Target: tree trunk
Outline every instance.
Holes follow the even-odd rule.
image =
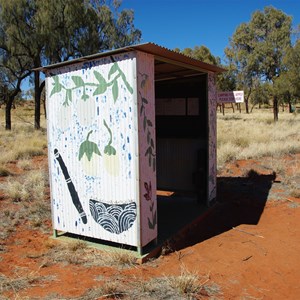
[[[246,113],[249,114],[249,110],[248,97],[245,101],[245,105]]]
[[[245,105],[246,113],[249,114],[249,100],[252,90],[252,88],[250,88],[249,92],[245,99]]]
[[[274,122],[277,122],[278,120],[278,112],[279,114],[278,109],[278,100],[277,96],[273,96],[273,110],[274,118]]]
[[[46,94],[44,97],[43,106],[45,115],[45,119],[47,119],[47,115],[46,102]],[[42,97],[43,90],[45,87],[45,80],[41,83],[40,88],[40,97]]]
[[[35,111],[34,128],[36,129],[40,129],[40,100],[41,96],[40,89],[40,72],[38,71],[34,71],[34,82],[35,100]]]
[[[293,107],[291,101],[291,97],[290,92],[288,95],[288,99],[289,113],[293,113]]]
[[[17,84],[16,88],[12,91],[7,93],[6,96],[5,95],[7,102],[6,100],[5,118],[5,129],[7,130],[11,130],[11,110],[14,105],[13,102],[15,98],[21,90],[20,91],[20,86],[23,79],[22,78],[18,78]]]
[[[7,130],[11,130],[11,111],[13,104],[14,97],[13,96],[9,96],[6,98],[8,98],[6,103],[5,114],[5,129]]]

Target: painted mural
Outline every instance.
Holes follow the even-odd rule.
[[[138,174],[137,138],[138,134],[136,98],[136,53],[127,53],[103,58],[53,70],[47,74],[48,124],[49,158],[51,180],[53,225],[55,229],[131,245],[137,245],[137,206],[139,195],[136,185]],[[152,146],[151,151],[151,166],[155,165]],[[151,121],[145,114],[146,126],[150,127]],[[154,145],[152,131],[150,131],[150,145]]]
[[[156,186],[156,148],[155,125],[155,105],[154,82],[154,57],[148,54],[139,52],[137,58],[137,75],[138,109],[139,137],[139,157],[140,183],[141,215],[141,239],[142,247],[157,237],[157,209]]]
[[[209,121],[208,119],[209,125],[209,166],[208,195],[208,202],[215,200],[216,196],[216,177],[217,173],[216,158],[216,116],[217,94],[215,81],[216,79],[214,74],[208,74],[208,105]]]

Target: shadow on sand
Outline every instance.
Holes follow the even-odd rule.
[[[210,238],[216,236],[242,224],[247,224],[256,225],[259,221],[264,209],[272,184],[276,177],[275,173],[268,175],[259,175],[254,171],[250,171],[247,177],[219,177],[217,182],[218,190],[217,204],[212,209],[209,214],[201,218],[201,215],[189,226],[182,230],[169,241],[171,250],[179,250],[189,246],[194,245]],[[191,213],[194,214],[193,207]],[[176,224],[176,219],[172,221]]]

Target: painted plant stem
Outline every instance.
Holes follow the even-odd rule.
[[[112,132],[110,128],[108,126],[105,120],[103,120],[104,125],[108,131],[110,136],[110,138],[108,144],[105,146],[104,153],[110,156],[111,155],[116,155],[116,149],[111,145],[112,143]]]
[[[87,218],[86,214],[83,209],[82,205],[78,196],[78,194],[72,181],[69,174],[64,162],[62,158],[57,149],[55,149],[54,152],[55,157],[59,164],[67,184],[72,200],[73,203],[79,214],[81,218],[83,223],[86,224],[87,222]]]

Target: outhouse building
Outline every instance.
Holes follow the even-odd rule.
[[[52,217],[54,231],[61,231],[135,247],[141,252],[146,245],[157,239],[159,210],[157,203],[157,190],[186,192],[196,194],[199,204],[212,205],[216,196],[216,75],[224,69],[194,59],[152,43],[145,43],[88,56],[42,68],[46,75],[47,124]]]

